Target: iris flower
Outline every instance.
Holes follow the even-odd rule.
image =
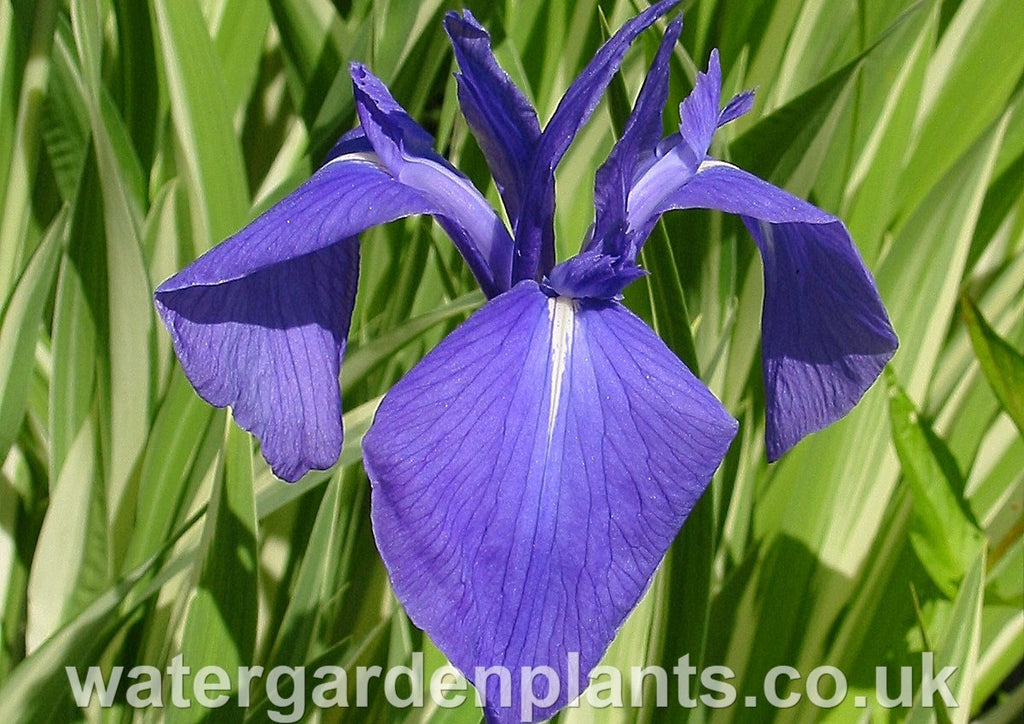
[[[846,414],[875,379],[897,345],[878,291],[839,219],[707,153],[716,129],[751,109],[752,93],[740,94],[721,107],[718,53],[680,106],[679,131],[661,138],[670,60],[682,20],[671,21],[621,137],[595,176],[595,219],[579,254],[557,265],[554,253],[555,168],[601,98],[632,41],[677,2],[665,0],[629,20],[600,50],[569,88],[543,131],[530,101],[495,62],[488,34],[467,11],[444,19],[458,65],[458,94],[462,111],[488,162],[512,227],[508,227],[472,183],[434,150],[434,141],[395,101],[383,83],[357,62],[351,68],[359,126],[342,138],[322,167],[291,195],[158,288],[155,301],[185,372],[199,394],[213,406],[232,406],[237,423],[257,436],[274,473],[288,481],[336,462],[342,443],[339,373],[356,292],[360,232],[411,214],[431,214],[453,240],[489,300],[430,352],[385,396],[363,441],[365,467],[372,484],[372,521],[378,548],[408,615],[482,691],[489,721],[519,721],[524,694],[542,703],[528,718],[549,718],[586,684],[588,675],[646,589],[661,559],[727,452],[738,424],[649,327],[620,303],[622,289],[645,273],[635,261],[658,217],[672,209],[707,208],[740,215],[762,254],[765,283],[762,329],[767,454],[773,461],[805,436]],[[558,681],[539,676],[522,691],[521,667],[550,667]],[[483,676],[480,669],[497,666],[511,671],[511,702],[499,676]]]

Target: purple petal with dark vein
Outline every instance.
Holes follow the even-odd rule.
[[[364,130],[359,125],[342,135],[328,153],[324,160],[324,165],[334,159],[347,154],[362,153],[374,153],[373,148],[366,136]]]
[[[751,89],[739,93],[732,97],[720,113],[718,119],[717,124],[718,128],[744,115],[752,109],[755,99],[755,91]]]
[[[744,171],[723,162],[711,161],[703,163],[700,171],[672,195],[662,208],[710,208],[741,215],[759,248],[764,263],[765,295],[762,319],[762,359],[766,400],[766,445],[768,460],[776,460],[809,433],[822,429],[848,413],[874,381],[899,345],[874,281],[844,225],[833,216]]]
[[[192,287],[159,294],[157,304],[185,373],[202,398],[216,407],[231,405],[236,422],[261,440],[262,452],[277,476],[292,483],[311,469],[326,469],[336,462],[342,445],[341,406],[338,377],[353,306],[358,272],[358,241],[352,238],[224,284]]]
[[[682,28],[682,18],[678,17],[669,24],[658,51],[645,79],[621,137],[616,143],[604,164],[598,169],[595,179],[595,204],[596,214],[594,235],[587,248],[612,256],[627,256],[635,259],[636,253],[630,255],[627,247],[631,239],[621,231],[625,228],[627,197],[643,155],[652,155],[662,136],[662,113],[668,96],[669,66],[673,50]]]
[[[690,150],[689,165],[694,171],[706,155],[715,132],[719,125],[720,112],[721,72],[717,48],[713,49],[710,55],[707,73],[698,72],[693,90],[680,105],[680,133],[683,141]]]
[[[446,14],[444,23],[461,72],[456,74],[460,106],[469,126],[481,148],[500,192],[510,219],[517,219],[531,158],[540,133],[536,111],[523,93],[497,63],[492,52],[490,36],[467,9],[461,17],[453,11]]]
[[[603,45],[565,93],[542,134],[534,156],[521,213],[515,226],[515,255],[512,279],[514,283],[524,279],[538,279],[554,266],[554,171],[579,130],[588,120],[618,68],[626,52],[636,37],[677,4],[680,0],[662,0],[628,21]]]
[[[362,128],[384,166],[398,180],[417,191],[434,205],[438,222],[452,239],[486,294],[492,297],[509,288],[512,262],[513,244],[505,225],[487,201],[473,185],[471,181],[434,150],[432,137],[414,121],[394,99],[384,84],[363,65],[352,62],[351,68],[356,106]]]
[[[214,247],[193,263],[159,286],[157,294],[196,285],[214,285],[240,278],[266,267],[310,253],[362,232],[370,227],[410,215],[436,213],[436,208],[419,193],[395,180],[376,162],[374,154],[356,154],[346,158],[339,157],[323,166],[308,180],[233,237]]]
[[[656,217],[671,209],[700,208],[716,209],[728,213],[751,216],[772,223],[795,222],[814,224],[826,224],[838,221],[835,216],[731,164],[714,159],[706,159],[694,175],[686,176],[673,172],[678,170],[663,162],[674,154],[668,153],[644,178],[645,185],[660,191],[660,197],[653,201],[645,196],[643,205],[630,203],[630,225],[638,223],[643,216],[652,215]]]
[[[345,344],[356,287],[358,248],[355,235],[367,228],[406,215],[431,212],[434,208],[416,192],[403,186],[372,162],[339,158],[320,169],[312,178],[229,240],[222,243],[156,289],[155,305],[170,333],[185,374],[201,396],[215,406],[232,406],[237,423],[260,438],[264,455],[278,476],[293,482],[311,468],[328,468],[337,460],[342,440],[338,368]]]
[[[550,717],[586,685],[587,676],[649,584],[656,567],[726,453],[737,426],[711,394],[648,327],[617,302],[575,301],[547,296],[530,280],[488,303],[411,370],[384,399],[364,440],[364,461],[371,480],[374,533],[395,590],[411,618],[485,694],[488,722],[536,721]],[[520,686],[521,666],[549,666],[558,674],[558,690],[541,676],[525,692]],[[502,703],[500,679],[476,667],[505,666],[511,674],[511,699]]]

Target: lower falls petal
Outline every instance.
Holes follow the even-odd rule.
[[[744,216],[744,222],[759,245],[764,265],[765,293],[762,317],[762,366],[765,389],[766,419],[766,453],[770,462],[778,459],[804,437],[847,415],[873,383],[897,348],[897,340],[872,280],[841,222],[817,225],[794,223],[771,224]]]
[[[769,461],[776,460],[808,434],[820,430],[847,414],[859,401],[897,349],[898,342],[875,283],[844,224],[834,216],[730,164],[707,158],[692,177],[681,176],[677,188],[664,182],[661,198],[649,203],[632,223],[642,226],[669,209],[708,208],[740,215],[758,246],[764,265],[765,294],[762,316],[762,357],[766,411],[766,450]],[[651,190],[669,177],[669,170],[651,173],[647,185]]]
[[[341,403],[338,376],[356,293],[359,251],[357,239],[351,238],[308,254],[279,263],[239,279],[208,286],[196,285],[157,294],[157,308],[170,332],[183,370],[200,395],[213,406],[231,406],[237,423],[260,439],[264,456],[280,478],[293,482],[311,469],[326,469],[335,463],[342,446]]]
[[[372,226],[409,215],[434,212],[433,206],[419,194],[392,178],[369,154],[345,146],[359,143],[358,134],[348,134],[336,152],[340,152],[300,186],[235,235],[215,247],[157,288],[154,301],[188,379],[204,399],[216,406],[231,406],[238,425],[258,436],[264,456],[279,477],[293,482],[310,469],[326,469],[335,463],[342,447],[341,409],[338,373],[355,298],[359,255],[357,235]]]
[[[738,426],[720,404],[644,323],[618,303],[547,296],[534,281],[525,281],[488,303],[420,362],[386,396],[364,441],[364,461],[373,486],[372,513],[375,537],[396,592],[410,616],[470,679],[482,685],[479,668],[504,666],[511,675],[511,701],[502,702],[499,678],[488,676],[483,693],[489,722],[547,719],[585,686],[588,675],[648,586],[661,559],[725,455]],[[531,700],[520,689],[520,672],[523,667],[550,666],[560,679],[557,697],[538,676]],[[526,700],[543,702],[528,712],[519,707]]]

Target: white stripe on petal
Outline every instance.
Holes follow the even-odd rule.
[[[326,163],[323,167],[336,163],[356,161],[368,162],[384,170],[385,168],[378,155],[372,151],[354,151],[337,156]]]
[[[548,299],[548,308],[551,327],[550,370],[551,380],[547,437],[548,444],[551,444],[562,391],[562,382],[572,348],[575,324],[576,302],[569,297],[559,296]]]
[[[713,168],[720,167],[737,168],[732,164],[713,158],[707,158],[698,166],[697,173]]]

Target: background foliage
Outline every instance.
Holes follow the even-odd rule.
[[[200,720],[201,709],[134,712],[124,703],[80,712],[71,699],[64,666],[166,665],[180,652],[188,664],[395,665],[424,649],[428,673],[444,659],[410,623],[394,599],[373,545],[358,447],[380,394],[482,300],[453,248],[428,220],[406,220],[364,236],[362,281],[343,381],[347,438],[340,465],[290,486],[273,479],[248,436],[198,398],[182,376],[150,303],[154,286],[297,185],[354,119],[346,62],[363,59],[437,138],[440,147],[497,202],[483,159],[456,110],[452,58],[439,21],[450,3],[432,0],[0,0],[0,632],[0,721]],[[1024,707],[1020,670],[1024,649],[1024,360],[1024,170],[1024,14],[1016,0],[690,0],[675,64],[667,124],[712,47],[721,47],[727,93],[757,85],[756,110],[722,132],[713,151],[844,217],[875,274],[902,344],[887,373],[847,419],[806,441],[773,467],[763,462],[763,398],[757,354],[762,272],[753,245],[733,219],[699,211],[669,216],[643,254],[655,274],[627,289],[627,303],[695,367],[743,425],[727,460],[606,659],[616,665],[726,664],[741,695],[761,693],[761,677],[774,665],[835,665],[849,677],[850,695],[836,709],[655,709],[569,710],[560,721],[764,721],[1017,720]],[[608,32],[637,10],[630,0],[467,2],[494,36],[497,55],[547,118],[567,84]],[[628,58],[619,81],[560,168],[557,229],[560,259],[575,251],[592,217],[592,177],[658,43],[648,32]],[[955,664],[958,710],[883,709],[873,703],[875,666],[919,666],[922,649],[936,651],[936,667]],[[478,722],[478,709],[392,710],[377,684],[366,708],[324,712],[327,721]],[[264,721],[269,703],[258,685],[249,708],[224,707],[217,717]]]

